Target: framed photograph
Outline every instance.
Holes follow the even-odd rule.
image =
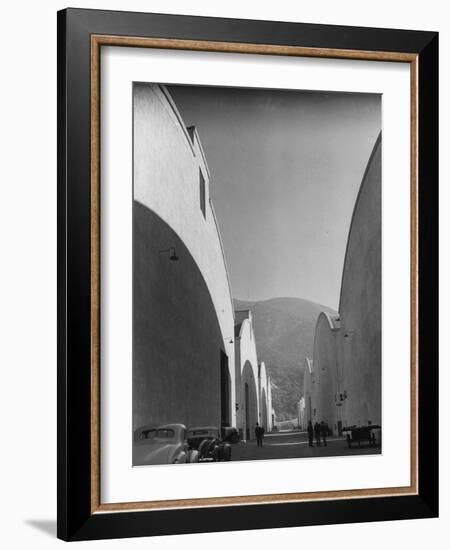
[[[437,210],[438,198],[438,35],[433,32],[350,27],[75,9],[58,12],[58,537],[76,540],[432,517],[438,514]]]

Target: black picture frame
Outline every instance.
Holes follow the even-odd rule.
[[[436,517],[438,513],[438,33],[431,32],[199,17],[79,9],[58,11],[58,371],[58,510],[57,537],[66,540],[77,540],[268,528]],[[417,55],[418,101],[417,105],[418,149],[418,364],[418,491],[416,495],[240,505],[229,506],[92,513],[91,404],[91,224],[91,150],[90,146],[91,116],[91,35],[128,36],[333,49],[360,52],[397,52]]]

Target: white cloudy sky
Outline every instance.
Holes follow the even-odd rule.
[[[222,236],[234,297],[246,300],[259,300],[283,296],[306,298],[337,309],[345,250],[354,203],[368,159],[381,127],[381,95],[260,90],[206,87],[170,86],[170,91],[186,125],[197,126],[212,177],[210,189]]]

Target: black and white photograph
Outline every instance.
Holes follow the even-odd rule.
[[[199,86],[133,82],[133,385],[132,408],[133,466],[372,455],[382,452],[382,178],[382,94],[298,90]]]
[[[445,549],[450,519],[450,440],[445,419],[450,417],[450,347],[445,344],[450,328],[450,184],[450,101],[450,63],[450,22],[444,1],[404,4],[381,0],[370,6],[357,0],[226,2],[170,0],[79,0],[70,6],[60,0],[38,3],[27,0],[3,5],[2,112],[1,290],[2,440],[2,547],[8,550],[60,550],[62,542],[83,542],[82,550],[192,550],[339,548],[373,550],[394,547],[422,550],[433,541]]]

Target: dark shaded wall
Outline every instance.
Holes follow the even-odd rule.
[[[265,430],[266,431],[270,430],[269,429],[268,422],[267,403],[267,399],[265,389],[263,388],[261,395],[261,401],[260,405],[261,413],[261,418],[260,423]]]
[[[241,401],[243,408],[243,435],[246,440],[251,440],[255,439],[255,428],[258,421],[258,409],[257,386],[257,382],[255,378],[253,368],[249,361],[245,362],[241,377],[241,388],[242,394]]]
[[[381,313],[382,254],[381,245],[381,134],[375,145],[365,173],[355,207],[349,234],[343,273],[339,311],[341,320],[342,352],[344,385],[347,395],[344,407],[345,417],[347,425],[374,423],[381,423],[381,370],[382,366]]]
[[[146,424],[157,424],[169,422],[182,423],[188,426],[199,425],[211,425],[220,426],[221,407],[220,394],[222,338],[218,321],[211,297],[202,275],[188,250],[174,231],[156,214],[135,200],[133,210],[133,429]],[[168,253],[159,254],[160,250],[174,246],[180,261],[171,261]]]

